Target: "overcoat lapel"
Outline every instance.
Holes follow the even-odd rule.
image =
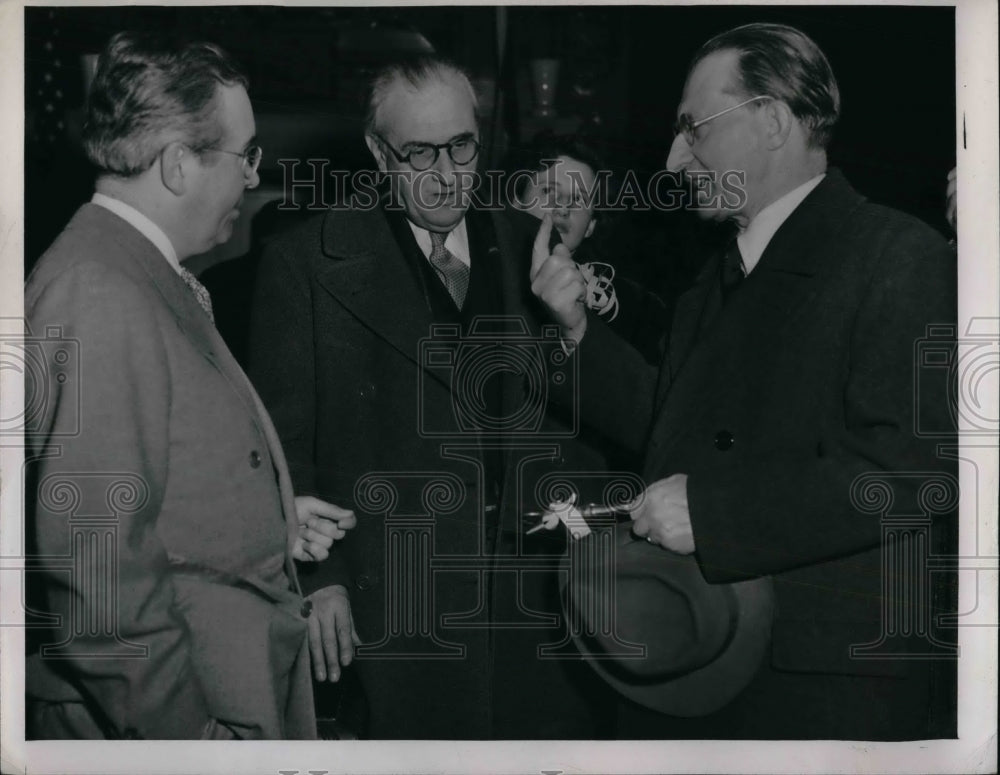
[[[339,217],[327,217],[324,222],[321,250],[328,260],[317,274],[319,284],[365,325],[403,356],[419,365],[419,341],[428,335],[433,321],[429,304],[413,302],[424,297],[424,291],[393,234],[386,216],[381,207],[370,210],[336,214]]]
[[[823,285],[823,274],[839,260],[832,249],[823,246],[837,244],[831,237],[841,228],[852,210],[864,201],[836,170],[832,170],[777,230],[753,272],[707,326],[703,318],[719,307],[717,273],[721,256],[714,257],[694,288],[679,300],[670,350],[670,378],[661,380],[660,406],[655,432],[666,440],[695,422],[702,413],[726,400],[724,394],[734,382],[754,377],[759,364],[767,363],[768,353],[794,325],[794,316],[807,313]]]

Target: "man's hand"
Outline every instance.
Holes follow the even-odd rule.
[[[545,214],[534,242],[530,275],[532,291],[549,310],[555,320],[562,328],[564,336],[578,343],[583,339],[587,322],[585,302],[586,296],[586,285],[582,274],[564,244],[557,245],[550,254],[548,245],[553,226],[551,215]]]
[[[346,535],[346,531],[354,527],[357,523],[356,517],[353,511],[344,509],[311,496],[296,496],[295,501],[299,530],[293,550],[293,558],[302,561],[321,561],[329,557],[329,550],[334,540],[340,540]]]
[[[636,508],[630,508],[633,530],[636,535],[679,554],[692,554],[695,548],[686,490],[687,474],[676,474],[666,479],[656,481],[647,488],[641,498],[636,500]]]
[[[340,584],[320,589],[307,597],[314,605],[308,621],[309,630],[308,636],[315,681],[322,682],[328,679],[332,682],[337,682],[341,674],[341,667],[351,664],[355,646],[359,645],[360,641],[355,631],[347,589]]]

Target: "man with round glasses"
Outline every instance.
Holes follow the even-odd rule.
[[[558,337],[539,343],[537,308],[526,281],[536,220],[522,212],[472,208],[469,196],[479,154],[477,100],[466,74],[438,57],[421,57],[382,69],[372,80],[364,139],[386,181],[377,207],[332,210],[273,241],[260,262],[250,339],[250,373],[275,418],[298,487],[358,512],[358,527],[330,558],[302,579],[324,627],[317,681],[337,681],[349,660],[368,699],[368,737],[410,739],[587,738],[598,734],[585,691],[603,689],[577,660],[546,658],[539,649],[562,639],[553,540],[534,536],[523,546],[520,505],[536,503],[525,471],[558,466],[562,444],[545,446],[532,429],[524,431],[527,447],[519,447],[505,422],[527,405],[529,417],[547,408],[526,394],[518,358],[537,346],[561,357]],[[482,371],[463,371],[463,352],[484,356]],[[362,645],[354,659],[352,624]],[[520,550],[546,553],[525,559]]]
[[[751,682],[728,706],[700,719],[665,717],[625,704],[623,725],[639,737],[902,740],[955,735],[954,638],[937,625],[954,607],[954,577],[927,571],[929,557],[954,551],[957,486],[953,453],[937,446],[955,444],[954,421],[948,414],[948,379],[925,380],[926,363],[917,357],[922,340],[935,332],[944,351],[954,346],[957,277],[954,257],[940,234],[908,215],[870,203],[827,163],[827,148],[841,109],[838,85],[822,50],[801,31],[778,24],[751,24],[721,33],[697,51],[687,77],[667,166],[695,180],[697,217],[733,222],[739,233],[721,253],[709,256],[695,284],[677,300],[670,341],[658,370],[616,342],[579,301],[582,285],[568,256],[548,249],[544,229],[536,241],[532,288],[562,323],[564,335],[580,343],[581,381],[601,402],[585,419],[634,449],[644,449],[645,496],[632,507],[633,532],[670,552],[696,555],[703,575],[712,584],[773,577],[776,604],[769,649]],[[740,180],[739,196],[726,195],[730,179]]]
[[[261,154],[245,77],[224,51],[209,43],[180,43],[153,35],[118,33],[101,53],[90,93],[84,139],[86,152],[99,171],[93,200],[81,207],[32,272],[25,287],[26,347],[39,353],[39,372],[26,375],[40,410],[25,434],[31,450],[26,528],[39,571],[27,575],[29,600],[58,624],[32,630],[26,668],[26,733],[29,739],[315,739],[316,733],[308,644],[311,607],[301,594],[292,560],[323,560],[332,542],[354,524],[354,515],[312,497],[294,498],[281,445],[267,412],[213,325],[210,295],[181,262],[229,239],[246,189],[256,187]]]

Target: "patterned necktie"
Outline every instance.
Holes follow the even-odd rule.
[[[444,245],[448,233],[430,232],[432,244],[432,250],[429,260],[458,308],[461,310],[468,290],[470,270],[463,262],[446,249]]]
[[[210,294],[204,285],[202,285],[192,273],[182,266],[180,269],[180,276],[191,290],[199,304],[204,310],[214,325],[214,318]]]
[[[723,257],[720,272],[720,282],[722,294],[722,303],[726,303],[730,296],[741,284],[745,280],[745,275],[742,256],[736,239],[732,239]]]

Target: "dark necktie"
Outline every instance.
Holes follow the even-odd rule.
[[[191,272],[182,266],[180,269],[180,276],[190,289],[200,305],[214,324],[214,318],[210,294],[203,284],[202,285]]]
[[[745,275],[742,256],[736,239],[733,239],[724,254],[720,272],[720,283],[722,295],[722,304],[726,303],[732,292],[736,290],[745,279]]]
[[[464,303],[469,283],[470,269],[459,259],[445,248],[444,244],[448,233],[430,232],[432,247],[432,251],[429,260],[458,308],[461,309]]]

